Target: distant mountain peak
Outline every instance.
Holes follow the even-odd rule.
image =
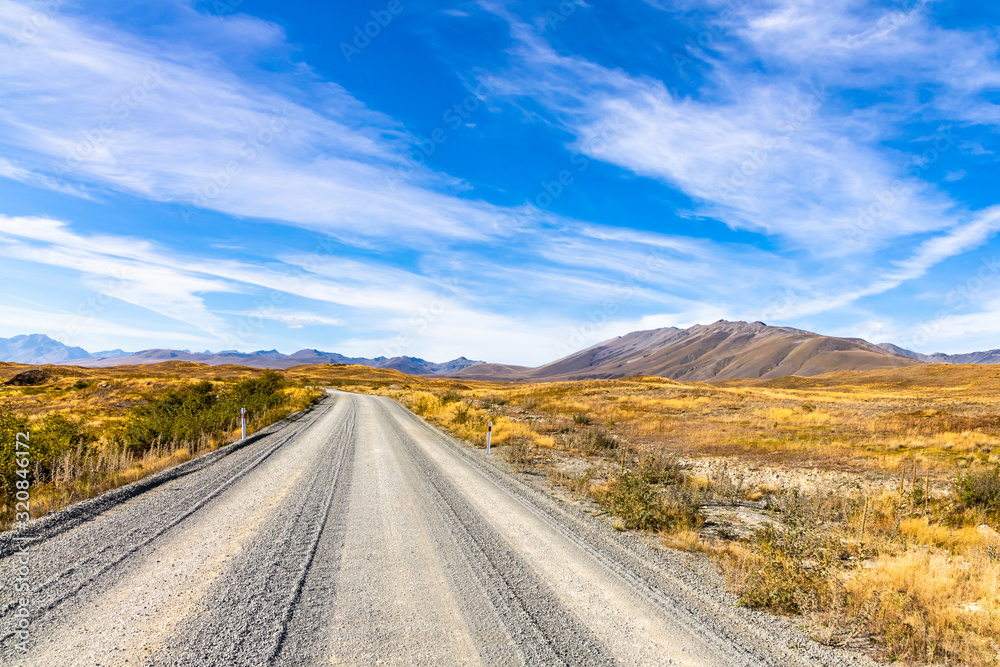
[[[881,343],[876,346],[896,356],[908,358],[927,363],[968,364],[991,364],[1000,363],[1000,350],[996,349],[962,354],[948,354],[942,353],[924,354],[905,349],[891,343]]]
[[[57,364],[72,359],[90,358],[90,354],[82,348],[68,346],[43,334],[32,334],[28,335],[19,335],[8,339],[0,338],[0,360],[18,363],[45,364]]]
[[[429,362],[421,358],[400,356],[391,359],[381,356],[374,359],[350,357],[313,348],[300,350],[290,355],[283,354],[274,349],[246,353],[234,350],[195,352],[184,350],[153,348],[131,353],[115,350],[92,355],[82,348],[69,347],[42,334],[30,334],[0,340],[0,361],[30,364],[68,364],[93,367],[159,363],[173,360],[199,362],[211,365],[234,364],[263,368],[286,368],[299,365],[331,363],[354,364],[398,370],[416,375],[434,375],[452,372],[486,362],[470,360],[464,357],[441,363]]]
[[[28,334],[0,340],[0,361],[30,364],[63,364],[95,367],[155,363],[172,360],[197,362],[211,365],[234,364],[262,368],[283,368],[312,364],[353,364],[397,370],[413,375],[445,375],[470,378],[508,380],[549,380],[620,377],[643,374],[690,381],[738,378],[769,378],[787,375],[814,375],[837,370],[864,370],[899,367],[919,363],[950,363],[987,364],[1000,363],[1000,349],[962,354],[919,354],[888,342],[875,345],[863,339],[831,337],[791,327],[771,326],[761,321],[747,322],[721,319],[708,325],[696,324],[685,329],[669,327],[633,332],[615,337],[536,368],[487,363],[462,357],[436,364],[417,357],[353,357],[309,347],[287,355],[274,349],[243,353],[236,350],[193,353],[187,350],[153,348],[131,353],[118,349],[91,354],[82,348],[68,346],[43,334]]]
[[[769,326],[760,321],[752,322],[720,320],[708,325],[697,324],[685,329],[670,327],[632,332],[603,342],[534,369],[514,369],[497,365],[480,369],[473,367],[455,373],[459,377],[489,379],[491,369],[499,379],[544,380],[606,379],[637,375],[650,375],[685,381],[701,381],[742,378],[770,378],[791,375],[815,375],[838,370],[864,370],[901,367],[918,363],[889,353],[864,340],[829,337],[795,328]]]

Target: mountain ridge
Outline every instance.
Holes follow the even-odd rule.
[[[925,354],[908,350],[891,343],[881,343],[876,346],[897,355],[903,356],[926,363],[971,364],[989,364],[1000,363],[1000,349],[995,349],[968,353],[952,354],[939,353]]]
[[[922,363],[1000,364],[1000,349],[962,354],[920,354],[890,343],[873,344],[861,338],[831,337],[792,327],[770,326],[764,323],[720,320],[708,325],[698,324],[685,329],[669,327],[633,332],[612,338],[538,367],[531,367],[476,361],[461,357],[440,364],[409,356],[365,358],[307,348],[286,355],[276,350],[200,352],[154,348],[131,353],[118,349],[92,354],[79,347],[69,347],[42,334],[22,335],[0,340],[0,360],[32,364],[58,364],[94,367],[157,363],[173,360],[217,365],[228,364],[279,369],[312,364],[354,364],[394,370],[409,374],[443,376],[472,380],[527,381],[606,379],[635,375],[654,375],[687,382],[744,378],[768,379],[792,375],[811,376],[834,371],[892,369]]]
[[[234,350],[196,352],[158,348],[129,352],[118,349],[92,354],[80,347],[69,347],[42,334],[20,335],[7,339],[0,338],[0,361],[33,364],[56,364],[95,367],[160,363],[166,361],[188,361],[212,365],[233,364],[261,368],[283,369],[298,365],[331,363],[364,365],[375,368],[388,368],[415,375],[438,375],[451,373],[483,362],[460,357],[446,362],[431,362],[420,358],[403,356],[389,358],[384,356],[374,358],[354,357],[308,348],[287,355],[272,349],[245,353]]]
[[[720,320],[710,325],[695,325],[686,329],[671,327],[634,332],[610,339],[542,366],[523,370],[488,364],[455,372],[452,377],[468,379],[489,379],[490,371],[497,371],[496,378],[522,381],[608,379],[634,375],[653,375],[681,381],[700,381],[748,378],[767,379],[792,375],[811,376],[839,370],[869,370],[898,368],[923,362],[882,349],[864,339],[830,337],[791,327],[773,327],[760,322],[732,322]]]

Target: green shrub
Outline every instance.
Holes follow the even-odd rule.
[[[652,484],[681,484],[685,482],[686,478],[683,470],[677,461],[676,456],[667,453],[662,450],[657,450],[643,458],[639,463],[639,470],[642,477]]]
[[[959,476],[955,486],[955,494],[960,502],[967,507],[981,509],[992,515],[1000,514],[1000,464],[990,470],[972,472]]]
[[[17,469],[15,460],[19,452],[16,448],[16,435],[29,430],[27,418],[15,413],[5,406],[0,406],[0,457],[0,475],[3,479],[5,495],[12,495],[14,488],[14,482],[19,478],[15,475]]]
[[[783,613],[796,614],[814,608],[828,605],[835,594],[833,568],[835,555],[839,552],[839,544],[833,542],[816,507],[812,507],[795,493],[783,499],[783,524],[778,527],[769,524],[756,532],[751,541],[757,564],[751,569],[739,598],[740,603],[748,607]]]
[[[10,497],[14,488],[14,482],[18,480],[16,458],[26,458],[29,462],[27,479],[33,486],[51,481],[55,464],[67,451],[86,453],[96,440],[95,436],[83,429],[82,422],[72,420],[59,413],[51,413],[41,420],[33,422],[5,407],[0,407],[0,476],[3,480],[5,494]],[[16,448],[16,434],[29,432],[28,450]]]
[[[577,449],[586,454],[597,454],[618,448],[618,441],[605,429],[601,428],[594,428],[574,432],[570,437],[568,443],[569,446]]]
[[[449,390],[440,396],[440,401],[442,405],[446,405],[449,403],[457,402],[461,400],[461,396],[457,392]]]
[[[615,516],[621,519],[623,529],[660,530],[682,528],[696,528],[703,522],[697,513],[699,499],[696,492],[680,484],[657,488],[652,481],[660,475],[652,475],[650,469],[641,469],[637,471],[623,470],[610,481],[606,489],[594,492],[594,499]]]
[[[251,426],[263,423],[268,413],[285,408],[286,398],[281,391],[287,384],[280,374],[270,371],[266,371],[256,378],[245,379],[228,389],[218,390],[207,379],[187,388],[171,390],[161,397],[152,398],[148,404],[134,408],[130,411],[120,436],[125,446],[135,453],[145,452],[157,443],[191,442],[232,430],[238,425],[240,408],[245,407],[248,413],[248,422]]]

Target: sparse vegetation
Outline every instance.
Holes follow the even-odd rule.
[[[991,469],[969,472],[961,475],[956,484],[956,497],[966,508],[980,509],[996,521],[1000,512],[1000,464]]]
[[[484,446],[486,420],[494,421],[494,443],[518,443],[503,454],[517,467],[541,466],[550,481],[612,516],[616,528],[658,531],[666,545],[709,553],[745,606],[799,616],[822,642],[867,648],[878,658],[909,663],[995,665],[1000,654],[1000,539],[996,506],[1000,477],[1000,376],[988,367],[925,367],[775,380],[683,384],[660,378],[532,384],[420,382],[407,389],[358,385],[355,389],[388,394],[468,442]],[[730,523],[729,515],[746,517],[748,524]]]
[[[996,665],[1000,654],[1000,516],[997,509],[1000,459],[1000,376],[993,367],[915,366],[896,370],[772,380],[684,384],[661,378],[531,384],[509,384],[417,378],[382,369],[320,366],[281,373],[290,386],[280,390],[301,402],[315,384],[387,395],[475,446],[484,447],[489,420],[497,453],[517,469],[542,471],[552,483],[611,519],[618,528],[657,531],[665,545],[708,552],[744,605],[797,616],[820,642],[866,648],[882,659],[912,664]],[[68,434],[63,442],[75,442],[72,457],[91,448],[108,452],[106,438],[81,442],[75,433],[105,433],[137,405],[156,415],[154,396],[176,407],[228,390],[261,373],[247,369],[213,370],[213,391],[194,388],[207,367],[164,364],[165,369],[143,369],[141,373],[51,377],[38,384],[17,384],[0,395],[9,412],[0,412],[0,428],[16,428],[22,418],[40,430],[48,413],[62,412],[70,423],[51,422],[52,433]],[[119,450],[118,482],[130,481],[124,470],[142,474],[194,454],[201,443],[171,452],[163,438],[142,451]],[[0,367],[0,377],[9,378],[26,369]],[[53,476],[68,467],[55,462]],[[37,382],[36,374],[19,382]]]
[[[511,464],[517,470],[522,470],[532,463],[533,457],[532,450],[528,439],[522,436],[519,436],[508,439],[506,446],[502,450],[505,460]]]
[[[179,389],[169,389],[162,395],[147,396],[147,402],[130,410],[124,420],[120,432],[113,435],[131,452],[141,454],[160,443],[169,443],[174,448],[181,443],[189,443],[208,439],[214,442],[237,428],[240,407],[246,407],[249,416],[251,429],[287,416],[291,410],[283,390],[289,383],[275,371],[265,371],[258,377],[241,380],[233,386],[220,389],[207,379]]]
[[[129,375],[113,369],[91,372],[104,375],[98,379],[79,379],[63,388],[61,374],[84,372],[79,370],[55,368],[31,377],[43,377],[41,385],[23,386],[24,376],[0,394],[0,527],[8,527],[13,517],[14,461],[15,436],[19,432],[30,432],[29,480],[32,488],[31,516],[37,516],[141,478],[211,450],[238,437],[239,407],[248,408],[250,433],[310,404],[321,392],[293,386],[279,372],[242,369],[238,376],[211,381],[177,375],[163,376],[151,368],[148,375]]]

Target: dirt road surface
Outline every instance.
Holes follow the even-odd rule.
[[[849,665],[871,662],[812,643],[785,621],[737,607],[704,558],[655,548],[647,537],[619,533],[496,462],[446,436],[387,398],[332,392],[321,404],[249,439],[143,481],[39,520],[20,532],[0,535],[1,610],[0,664],[34,666],[121,665]],[[15,634],[20,597],[29,599],[28,640]],[[16,593],[13,584],[28,562],[29,593]]]

